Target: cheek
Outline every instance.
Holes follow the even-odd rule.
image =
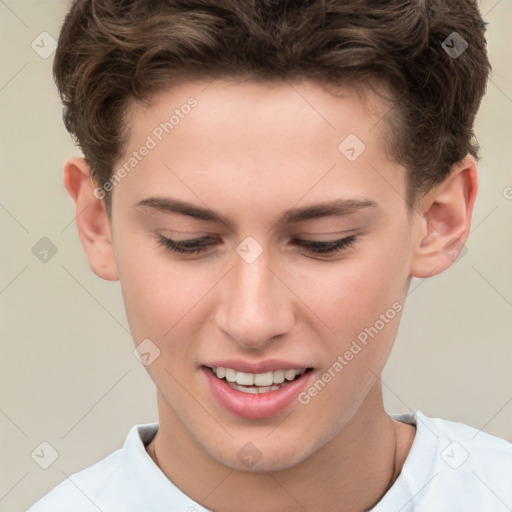
[[[173,262],[162,254],[163,249],[155,250],[156,242],[152,240],[146,240],[137,244],[134,236],[117,248],[117,261],[124,303],[129,324],[135,341],[146,338],[161,340],[186,313],[191,308],[195,298],[198,279],[183,271],[183,265]]]
[[[383,250],[376,247],[371,250],[373,257],[368,254],[345,266],[341,265],[334,279],[324,279],[326,286],[316,288],[315,294],[318,299],[318,313],[335,333],[324,338],[324,351],[317,378],[330,381],[327,385],[328,391],[324,394],[322,381],[303,398],[307,401],[314,396],[317,410],[331,410],[338,418],[340,422],[344,421],[346,412],[358,406],[379,375],[391,350],[398,327],[404,294],[404,285],[407,276],[402,251]]]
[[[311,385],[299,399],[300,403],[315,410],[318,414],[307,414],[303,421],[314,430],[318,415],[327,414],[331,415],[333,431],[340,428],[362,402],[380,374],[391,349],[398,326],[403,299],[402,282],[405,274],[398,254],[389,253],[379,258],[363,258],[347,266],[340,265],[338,271],[323,279],[310,279],[311,289],[315,290],[317,313],[335,333],[324,338],[323,352],[321,356],[322,365],[318,370]]]
[[[403,269],[403,263],[397,263],[399,256],[389,252],[386,257],[362,257],[333,266],[334,270],[326,268],[324,273],[312,273],[307,277],[309,285],[304,291],[305,296],[310,298],[312,303],[305,301],[311,308],[335,333],[334,338],[346,340],[355,337],[364,328],[374,324],[396,301],[401,301],[403,293],[403,284],[405,280]]]

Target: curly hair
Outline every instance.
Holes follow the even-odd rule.
[[[74,0],[62,26],[54,61],[53,73],[62,100],[64,125],[81,149],[96,182],[105,182],[112,176],[114,163],[122,156],[130,130],[125,116],[129,100],[146,100],[151,94],[188,80],[202,79],[235,78],[258,81],[300,78],[315,81],[327,87],[360,86],[381,82],[387,86],[393,106],[385,117],[385,131],[390,157],[408,170],[408,200],[410,204],[436,184],[444,180],[452,167],[469,153],[477,159],[479,149],[473,131],[474,120],[485,92],[491,67],[487,53],[485,34],[486,25],[474,0],[181,0]],[[110,198],[107,194],[105,201],[109,212]]]

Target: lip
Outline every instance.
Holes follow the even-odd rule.
[[[269,371],[273,371],[281,369],[285,370],[294,369],[299,370],[309,368],[309,366],[297,363],[276,359],[269,359],[258,362],[249,362],[238,359],[225,359],[221,360],[211,361],[203,363],[203,366],[207,366],[211,368],[221,367],[235,369],[233,370],[251,373],[264,373]]]
[[[312,376],[313,370],[307,371],[295,380],[290,382],[279,390],[258,394],[250,394],[233,389],[227,385],[225,381],[216,377],[208,367],[204,366],[200,368],[208,383],[209,388],[213,396],[221,406],[234,415],[250,420],[269,418],[284,412],[296,401],[299,394],[307,385]],[[275,362],[268,361],[255,372],[254,369],[255,365],[245,365],[243,368],[251,368],[251,370],[243,370],[240,365],[233,367],[223,361],[219,366],[227,365],[225,367],[253,373],[264,373],[260,368],[277,369],[285,369],[302,368],[298,366],[291,367],[275,366]]]

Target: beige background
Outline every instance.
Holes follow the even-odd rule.
[[[1,110],[0,157],[1,175],[0,198],[1,259],[0,274],[1,345],[0,428],[1,436],[0,511],[20,512],[68,475],[97,461],[121,446],[131,425],[158,420],[153,384],[132,352],[133,346],[123,309],[119,284],[102,281],[90,271],[76,232],[72,204],[61,184],[61,168],[66,158],[77,153],[61,121],[61,107],[51,75],[52,56],[44,60],[30,46],[43,31],[57,39],[67,1],[5,0],[0,1],[0,106]],[[443,275],[413,282],[396,343],[383,377],[388,411],[393,413],[419,409],[428,415],[459,421],[512,441],[512,331],[512,200],[505,198],[507,187],[512,187],[510,152],[512,145],[512,30],[512,1],[486,0],[480,3],[488,26],[489,50],[494,69],[476,126],[483,157],[480,166],[480,189],[467,254]],[[60,456],[48,469],[41,469],[30,456],[43,440],[51,444]],[[38,260],[30,249],[43,237],[48,237],[59,250],[46,264]]]

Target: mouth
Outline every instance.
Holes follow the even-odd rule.
[[[269,364],[258,367],[259,373],[248,372],[248,365],[238,364],[232,364],[237,367],[214,365],[202,365],[201,370],[207,381],[209,389],[214,398],[224,409],[237,416],[247,419],[263,419],[278,415],[288,409],[296,401],[299,394],[307,385],[314,369],[310,367],[293,367],[284,364],[285,368],[269,363]],[[242,371],[241,366],[245,366]]]
[[[230,388],[244,393],[253,394],[259,394],[277,391],[288,385],[299,378],[305,373],[313,368],[291,369],[279,369],[262,373],[253,373],[238,371],[232,368],[218,367],[205,367],[218,379],[222,380]]]

